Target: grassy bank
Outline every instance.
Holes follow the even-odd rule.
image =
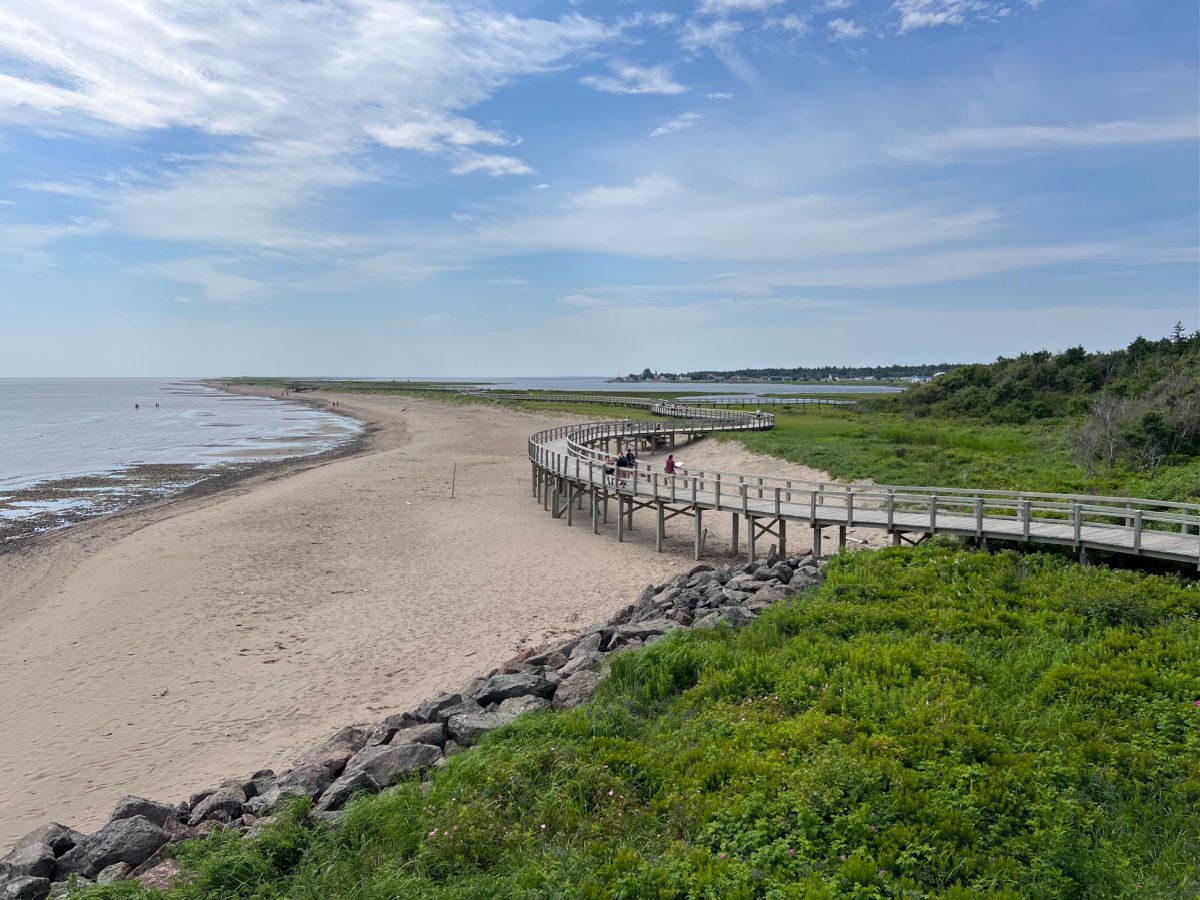
[[[387,898],[546,897],[1177,898],[1200,890],[1200,590],[1168,578],[1084,568],[1046,556],[966,553],[937,542],[920,548],[855,554],[834,561],[824,584],[797,602],[775,608],[743,631],[676,633],[652,648],[619,658],[592,705],[568,712],[530,714],[434,773],[431,785],[407,784],[352,804],[342,828],[307,831],[286,818],[255,842],[222,835],[181,848],[186,880],[169,892],[171,898]],[[134,884],[92,890],[91,899],[142,896]]]

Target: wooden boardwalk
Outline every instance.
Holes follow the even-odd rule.
[[[679,516],[692,518],[696,559],[704,553],[703,515],[727,513],[732,517],[735,553],[740,547],[739,525],[744,523],[746,555],[753,561],[768,537],[780,552],[786,552],[789,525],[811,528],[813,551],[821,554],[824,530],[836,527],[839,546],[845,546],[847,528],[878,528],[891,534],[895,544],[914,543],[936,533],[979,539],[1073,547],[1085,561],[1090,550],[1158,558],[1200,565],[1200,504],[1171,503],[1137,498],[788,480],[766,475],[680,469],[673,479],[646,462],[607,477],[603,460],[631,443],[651,450],[669,448],[715,431],[766,430],[775,426],[771,413],[697,407],[670,401],[594,397],[581,402],[609,402],[648,409],[663,419],[569,425],[532,434],[528,442],[533,494],[553,516],[573,524],[577,515],[589,517],[594,532],[610,518],[610,501],[615,507],[618,540],[622,540],[636,510],[654,516],[657,546],[661,552],[666,521]],[[582,401],[569,395],[562,400]]]

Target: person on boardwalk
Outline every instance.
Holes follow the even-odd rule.
[[[667,477],[667,481],[668,485],[673,485],[677,466],[677,462],[672,454],[669,454],[664,466],[664,471]]]
[[[604,466],[605,484],[615,484],[615,464],[612,456],[606,456],[604,462]]]

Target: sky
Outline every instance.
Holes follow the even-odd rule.
[[[978,361],[1045,348],[1107,349],[1200,324],[1200,6],[1192,0],[704,0],[661,3],[377,0],[5,0],[0,6],[0,376],[327,375],[560,375],[780,366]]]

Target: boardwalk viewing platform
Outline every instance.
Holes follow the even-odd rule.
[[[576,515],[589,517],[594,533],[610,520],[610,503],[615,506],[617,540],[624,540],[636,510],[653,517],[657,547],[661,552],[667,521],[680,516],[692,519],[695,558],[702,558],[705,547],[704,515],[726,513],[732,517],[734,553],[740,551],[739,524],[745,524],[745,553],[754,561],[765,538],[770,537],[780,553],[786,552],[789,525],[811,528],[813,551],[820,555],[825,529],[836,529],[839,546],[845,547],[847,528],[880,528],[891,535],[894,544],[915,543],[937,533],[978,539],[1072,547],[1084,562],[1090,550],[1200,564],[1200,505],[1135,498],[862,483],[808,482],[762,474],[683,470],[670,477],[647,462],[607,475],[604,456],[634,443],[653,453],[712,433],[771,429],[775,420],[770,412],[746,412],[667,401],[605,395],[594,397],[560,395],[562,401],[608,404],[646,409],[660,419],[566,425],[536,433],[528,439],[532,493],[553,516],[573,525]],[[495,399],[534,399],[500,394],[488,392]]]

